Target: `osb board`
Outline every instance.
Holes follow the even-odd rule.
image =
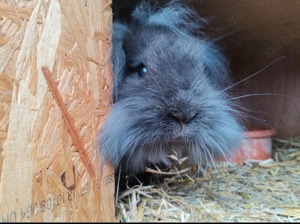
[[[111,105],[110,93],[112,78],[109,58],[111,34],[111,0],[87,0],[83,1],[71,0],[24,0],[18,1],[0,0],[0,147],[1,151],[0,162],[0,221],[114,221],[114,191],[113,168],[108,164],[100,164],[100,157],[96,142],[98,131]],[[46,67],[48,72],[43,72],[41,67]]]

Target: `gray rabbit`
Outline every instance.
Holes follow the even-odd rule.
[[[243,126],[238,122],[239,114],[225,90],[230,84],[226,60],[213,42],[204,37],[193,35],[200,30],[202,20],[193,10],[176,1],[172,1],[161,8],[149,3],[149,1],[144,1],[135,8],[128,23],[114,22],[113,27],[112,58],[114,76],[113,91],[114,104],[100,132],[99,141],[102,157],[112,162],[116,169],[117,176],[121,166],[121,183],[128,183],[126,177],[131,176],[137,177],[142,181],[146,175],[145,168],[157,166],[161,169],[168,169],[175,163],[169,156],[175,153],[179,158],[188,157],[187,164],[202,166],[220,156],[226,157],[232,153],[242,139]]]

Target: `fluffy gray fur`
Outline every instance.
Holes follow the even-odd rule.
[[[145,172],[145,168],[154,164],[159,166],[168,167],[172,166],[172,161],[168,156],[176,152],[179,157],[189,156],[188,163],[202,166],[219,155],[227,156],[238,146],[241,139],[243,128],[237,120],[238,114],[231,102],[229,97],[223,89],[230,84],[227,69],[227,62],[216,46],[211,41],[194,36],[193,32],[197,30],[202,21],[194,11],[175,1],[161,8],[156,8],[145,2],[139,5],[132,14],[131,23],[125,24],[116,21],[113,26],[113,40],[112,57],[114,76],[113,96],[114,104],[100,132],[99,140],[102,156],[110,161],[117,168],[122,165],[126,170],[126,174],[136,174]]]

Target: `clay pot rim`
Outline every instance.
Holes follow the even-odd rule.
[[[276,133],[277,132],[273,129],[262,129],[260,130],[246,131],[245,134],[248,138],[262,138],[271,137],[275,135]]]

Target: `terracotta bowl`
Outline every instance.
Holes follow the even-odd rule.
[[[232,156],[229,158],[231,162],[240,164],[241,163],[245,162],[247,160],[265,160],[271,158],[272,152],[272,138],[276,133],[274,129],[263,129],[265,130],[261,130],[249,131],[245,132],[246,139]],[[225,159],[221,159],[222,162]]]

